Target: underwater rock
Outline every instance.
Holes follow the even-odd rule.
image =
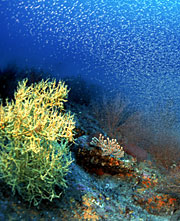
[[[81,166],[87,171],[91,173],[94,173],[98,175],[102,175],[106,173],[109,174],[113,175],[120,174],[126,175],[127,174],[133,174],[134,172],[134,166],[136,162],[136,161],[133,157],[126,154],[123,158],[120,159],[113,157],[110,155],[103,156],[102,151],[100,148],[94,147],[89,145],[89,136],[81,136],[76,140],[76,144],[72,146],[72,150],[75,154],[76,159],[77,163]]]

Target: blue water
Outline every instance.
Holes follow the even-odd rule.
[[[180,1],[176,0],[83,0],[17,0],[0,0],[0,64],[1,68],[5,67],[8,63],[15,63],[20,67],[32,67],[53,73],[56,77],[75,75],[81,75],[88,81],[96,82],[101,85],[105,86],[106,90],[113,91],[119,90],[123,93],[143,109],[156,114],[156,106],[169,104],[170,112],[175,115],[180,116],[179,108],[180,80]]]

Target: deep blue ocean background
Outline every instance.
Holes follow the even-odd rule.
[[[5,68],[9,63],[13,63],[22,68],[31,68],[31,67],[53,73],[54,76],[59,78],[65,76],[76,76],[80,75],[88,82],[92,82],[104,87],[107,92],[112,92],[119,91],[127,96],[137,107],[158,119],[161,110],[160,106],[167,109],[168,113],[175,116],[176,120],[172,128],[179,137],[180,100],[180,1],[176,0],[77,0],[17,0],[0,0],[0,65],[1,69]]]

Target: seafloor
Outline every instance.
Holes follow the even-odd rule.
[[[92,158],[86,163],[86,156],[77,155],[81,149],[88,146],[87,141],[90,135],[97,131],[104,132],[99,126],[95,118],[91,115],[91,111],[86,106],[75,104],[70,104],[69,109],[76,114],[77,126],[79,129],[77,138],[75,144],[71,147],[72,155],[74,161],[71,166],[71,172],[66,176],[68,187],[62,195],[60,199],[56,199],[52,202],[42,201],[38,208],[30,206],[17,195],[13,196],[10,189],[1,182],[0,203],[0,220],[11,220],[15,221],[26,220],[30,221],[57,220],[71,221],[80,220],[139,220],[156,221],[180,220],[180,214],[178,196],[166,191],[160,191],[157,187],[164,176],[156,165],[147,160],[134,163],[129,170],[124,173],[122,171],[118,173],[118,168],[112,164],[107,167],[98,168],[100,164],[94,165],[92,154],[88,155]],[[113,172],[111,174],[111,168]],[[107,158],[105,159],[109,162]]]

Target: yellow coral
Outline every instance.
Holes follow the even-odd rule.
[[[17,91],[15,93],[15,100],[10,102],[6,102],[6,106],[0,105],[0,146],[1,150],[0,159],[0,176],[6,183],[12,187],[13,193],[17,190],[24,199],[37,206],[42,199],[47,199],[51,200],[56,197],[59,197],[55,190],[55,186],[62,188],[66,186],[64,175],[68,172],[68,168],[72,161],[69,153],[68,142],[73,141],[73,130],[75,126],[74,116],[69,112],[65,113],[63,103],[67,101],[68,89],[63,82],[56,83],[56,81],[51,82],[42,80],[41,82],[27,86],[27,79],[26,79],[19,83]],[[57,139],[62,143],[58,144]]]

